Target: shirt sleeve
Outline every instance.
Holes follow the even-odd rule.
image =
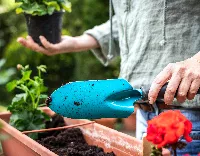
[[[83,33],[90,35],[96,39],[100,46],[100,48],[92,49],[91,50],[95,56],[99,59],[102,64],[106,66],[117,56],[118,56],[120,52],[119,43],[118,30],[118,26],[117,22],[116,15],[111,19],[113,20],[112,25],[113,23],[112,27],[113,33],[112,31],[113,37],[113,41],[111,55],[114,57],[110,58],[108,57],[109,49],[110,30],[110,20],[109,20],[105,23],[88,30]]]

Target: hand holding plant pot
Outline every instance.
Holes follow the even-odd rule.
[[[78,52],[87,50],[95,48],[98,48],[99,46],[98,42],[92,36],[86,34],[79,36],[75,37],[67,36],[62,36],[61,42],[57,43],[58,44],[53,44],[49,42],[48,42],[46,38],[42,36],[39,37],[43,47],[34,42],[32,38],[29,36],[28,35],[26,39],[20,36],[17,40],[17,42],[18,42],[24,46],[34,51],[42,53],[49,56],[63,53],[74,52]]]
[[[61,40],[62,41],[56,44],[53,44],[48,41],[47,40],[45,37],[41,36],[39,38],[43,46],[41,46],[34,42],[32,38],[29,36],[27,36],[26,39],[22,37],[19,37],[17,40],[19,43],[28,48],[34,51],[42,53],[49,56],[64,53],[69,52],[74,50],[75,44],[75,39],[74,41],[73,37],[67,36],[63,36]]]
[[[192,129],[192,124],[179,110],[173,111],[174,110],[170,110],[165,112],[164,112],[152,119],[153,120],[148,121],[147,136],[147,140],[153,143],[153,144],[157,147],[153,149],[153,153],[154,152],[162,148],[172,148],[174,152],[174,155],[176,155],[176,150],[177,148],[181,149],[185,147],[186,145],[185,143],[180,141],[181,137],[184,137],[187,142],[191,142],[193,140],[192,139],[189,135]]]
[[[72,12],[71,11],[71,3],[66,0],[16,0],[17,3],[20,3],[20,5],[16,10],[16,14],[22,13],[26,14],[25,15],[28,31],[28,34],[32,37],[34,41],[40,45],[42,45],[39,39],[39,36],[44,36],[51,43],[59,43],[61,40],[62,19],[62,15],[64,11]]]

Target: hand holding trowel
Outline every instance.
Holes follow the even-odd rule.
[[[110,118],[125,118],[131,115],[134,111],[134,103],[141,103],[145,104],[148,103],[148,94],[150,86],[146,87],[142,87],[138,89],[133,88],[125,79],[110,79],[108,80],[95,80],[83,81],[71,82],[67,84],[62,86],[52,93],[52,95],[48,98],[47,103],[50,108],[55,112],[65,117],[79,119],[89,119]],[[157,99],[163,99],[167,84],[162,87],[159,93]],[[200,93],[200,91],[197,92]]]

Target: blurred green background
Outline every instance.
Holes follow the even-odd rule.
[[[5,86],[6,82],[15,78],[19,77],[19,73],[15,72],[16,66],[18,64],[26,65],[29,64],[31,69],[33,69],[35,73],[36,71],[35,67],[38,65],[43,64],[47,66],[47,72],[44,76],[45,81],[45,85],[49,87],[48,94],[51,94],[53,90],[70,81],[83,80],[96,79],[100,79],[117,78],[119,73],[119,58],[114,61],[110,66],[104,67],[93,55],[90,51],[80,53],[68,54],[64,54],[52,56],[48,56],[34,52],[21,46],[20,44],[16,42],[17,37],[27,35],[24,14],[16,15],[15,10],[16,4],[15,6],[14,0],[0,0],[0,68],[0,110],[5,108],[1,106],[6,106],[10,104],[13,94],[6,91]],[[109,10],[109,0],[71,0],[72,6],[72,13],[65,13],[63,19],[63,34],[67,34],[73,36],[81,35],[84,31],[102,23],[107,21],[109,16],[108,10]]]

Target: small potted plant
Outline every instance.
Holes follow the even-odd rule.
[[[26,21],[29,36],[31,36],[35,42],[41,45],[42,45],[39,38],[40,35],[44,36],[51,43],[56,43],[60,42],[61,38],[62,20],[62,16],[64,11],[71,12],[71,3],[67,0],[15,0],[16,3],[20,3],[20,4],[16,10],[16,14],[24,13]]]
[[[17,65],[18,70],[22,71],[21,72],[22,77],[18,80],[14,80],[10,82],[6,85],[8,91],[13,91],[11,90],[17,89],[23,93],[16,94],[12,101],[11,105],[9,105],[8,109],[12,114],[10,118],[10,125],[21,131],[39,129],[45,128],[45,121],[46,121],[50,120],[49,116],[39,109],[39,106],[41,106],[44,104],[41,104],[41,99],[45,99],[48,97],[45,93],[47,89],[48,88],[44,86],[43,78],[42,80],[41,74],[42,72],[46,72],[46,66],[44,65],[37,66],[38,74],[32,78],[30,77],[32,72],[32,70],[30,70],[28,65],[24,67],[21,65]],[[37,137],[37,133],[34,133],[30,135],[31,138],[36,139]]]

